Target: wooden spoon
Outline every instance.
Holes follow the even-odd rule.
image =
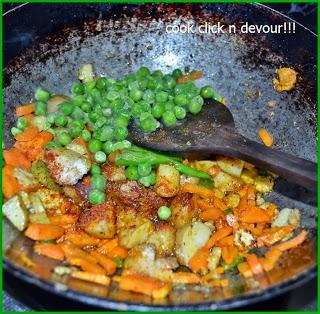
[[[188,114],[187,118],[172,128],[161,128],[151,133],[142,133],[135,123],[130,124],[129,140],[138,145],[159,151],[182,154],[195,153],[209,153],[225,155],[244,160],[255,165],[260,168],[266,169],[276,173],[286,179],[311,190],[317,190],[317,164],[313,162],[285,153],[273,148],[269,148],[261,144],[246,138],[236,131],[234,121],[231,113],[226,106],[214,100],[209,100],[203,107],[201,112],[196,115]]]

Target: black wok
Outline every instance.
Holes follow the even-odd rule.
[[[4,77],[3,84],[3,124],[5,145],[9,148],[12,143],[10,129],[14,123],[13,108],[32,99],[32,92],[38,85],[43,85],[53,92],[67,94],[76,76],[79,65],[92,62],[98,74],[106,74],[117,78],[143,65],[165,71],[178,67],[188,66],[192,69],[204,70],[204,79],[226,98],[235,120],[236,126],[241,133],[252,140],[257,140],[257,132],[262,126],[272,130],[276,147],[284,151],[313,161],[317,160],[317,135],[316,82],[317,65],[316,35],[297,23],[295,34],[233,35],[166,34],[165,25],[179,19],[181,24],[188,19],[198,23],[209,22],[213,24],[220,21],[226,24],[238,24],[247,21],[252,24],[282,24],[290,19],[259,4],[65,4],[24,4],[3,16]],[[309,230],[309,241],[289,256],[285,256],[279,267],[270,273],[259,289],[251,287],[249,282],[237,282],[240,277],[234,276],[232,289],[208,291],[182,290],[173,291],[167,300],[155,301],[143,296],[118,290],[113,286],[106,288],[72,280],[68,285],[52,279],[51,269],[54,265],[53,261],[32,254],[31,245],[27,239],[18,235],[7,221],[3,221],[4,270],[30,284],[59,295],[98,307],[119,310],[215,310],[230,309],[268,299],[300,286],[316,276],[316,255],[317,210],[316,195],[279,179],[276,190],[267,197],[283,207],[296,207],[301,209],[303,227]],[[272,82],[276,67],[291,66],[299,73],[297,86],[292,92],[280,94],[273,89]],[[19,259],[21,252],[27,253],[37,266],[29,270]],[[267,105],[271,100],[273,107]]]

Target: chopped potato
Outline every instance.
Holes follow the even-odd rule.
[[[237,191],[239,189],[240,185],[240,181],[236,178],[224,172],[220,172],[213,178],[215,188],[216,188],[223,192],[233,191]]]
[[[187,225],[177,231],[176,236],[176,255],[178,260],[180,264],[187,266],[189,261],[192,257],[200,248],[204,246],[207,241],[208,241],[212,231],[209,226],[201,222],[197,221]]]
[[[217,165],[217,162],[215,161],[205,160],[201,160],[203,161],[195,161],[194,163],[194,167],[198,170],[205,171],[203,172],[208,172],[209,169],[213,166]]]
[[[257,172],[254,168],[253,170],[243,169],[242,173],[240,177],[244,182],[246,184],[254,184],[254,181],[257,175]]]
[[[29,219],[31,223],[37,223],[50,224],[50,221],[48,217],[44,206],[43,205],[39,195],[37,192],[31,192],[33,193],[29,193],[29,198],[31,202],[31,207],[29,210]]]
[[[274,183],[274,179],[272,177],[268,176],[268,177],[259,176],[255,179],[254,183],[256,190],[256,191],[264,194],[270,192],[273,188]]]
[[[38,182],[30,171],[22,168],[14,168],[13,173],[14,175],[22,186],[26,188],[31,188],[35,187],[38,183]]]
[[[219,265],[221,257],[222,251],[220,247],[213,247],[210,253],[208,260],[208,267],[209,271],[211,271],[215,270],[218,265]]]
[[[290,224],[296,227],[299,227],[300,223],[300,213],[299,209],[285,208],[283,208],[277,215],[274,220],[272,224],[272,227],[283,227]]]
[[[230,208],[234,209],[235,208],[239,205],[240,199],[240,198],[239,194],[233,193],[229,193],[225,198],[224,200],[226,205]]]
[[[180,185],[180,175],[178,170],[174,167],[170,165],[164,164],[160,164],[157,170],[157,180],[155,185],[156,193],[162,197],[172,197],[176,195],[177,195]]]
[[[244,161],[236,159],[229,157],[221,156],[217,156],[217,165],[225,172],[231,175],[236,177],[240,177],[242,170],[244,166]]]

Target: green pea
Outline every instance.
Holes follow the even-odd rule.
[[[125,172],[125,176],[130,180],[137,180],[139,179],[138,168],[134,166],[130,166],[126,168]]]
[[[64,115],[67,116],[69,116],[73,111],[74,107],[71,103],[65,102],[59,105],[59,112]]]
[[[88,148],[90,152],[95,153],[101,150],[102,149],[102,145],[101,141],[100,141],[96,139],[91,139],[88,144]]]
[[[110,141],[106,141],[104,144],[103,142],[102,149],[106,154],[110,154],[114,149],[113,148],[113,143]]]
[[[66,132],[62,132],[57,135],[58,142],[64,146],[69,145],[67,144],[71,143],[72,139],[70,135]]]
[[[99,114],[96,112],[90,112],[88,118],[89,116],[89,120],[93,123],[95,123],[99,117]]]
[[[106,154],[102,151],[99,151],[94,154],[94,158],[96,162],[101,163],[106,162],[107,158]]]
[[[90,171],[92,175],[101,174],[101,170],[100,166],[96,165],[97,164],[92,164],[91,167]]]
[[[110,90],[106,95],[106,98],[110,101],[112,102],[113,101],[119,98],[120,96],[118,92],[114,90]]]
[[[22,133],[23,131],[20,129],[16,127],[12,127],[11,130],[12,135],[15,136],[16,136]]]
[[[109,100],[107,99],[102,99],[101,103],[100,101],[100,106],[103,108],[111,108],[111,104]]]
[[[177,119],[184,119],[186,116],[186,111],[183,107],[179,107],[177,105],[174,109],[174,113]]]
[[[18,118],[17,123],[16,125],[18,126],[16,127],[22,130],[23,130],[27,127],[28,123],[28,120],[26,118],[22,117]]]
[[[139,101],[141,98],[142,100],[143,92],[139,89],[132,89],[130,92],[130,97],[135,101]]]
[[[55,141],[51,141],[46,144],[46,148],[51,148],[60,147],[63,145],[59,142]]]
[[[166,76],[164,80],[164,87],[166,90],[170,90],[174,89],[174,88],[176,85],[176,80],[171,76]]]
[[[83,84],[79,82],[75,82],[72,86],[71,90],[72,94],[79,95],[80,95],[84,94],[85,90],[84,86]]]
[[[141,67],[137,72],[137,76],[144,77],[148,76],[149,74],[150,76],[150,70],[146,67]]]
[[[131,147],[131,142],[130,142],[126,140],[122,140],[124,141],[115,142],[113,145],[113,151],[115,150],[119,150],[126,149]]]
[[[47,104],[45,102],[41,101],[37,101],[35,104],[35,115],[40,116],[46,115],[47,111]]]
[[[56,126],[61,127],[65,126],[68,122],[68,121],[67,117],[63,116],[60,116],[56,117],[54,122]]]
[[[213,88],[207,85],[205,86],[203,86],[200,91],[200,95],[205,99],[213,98],[214,94]]]
[[[84,95],[75,95],[72,97],[72,101],[75,106],[81,106],[82,103],[86,100],[86,96]]]
[[[162,103],[166,102],[168,100],[168,96],[169,96],[167,92],[163,91],[159,91],[161,92],[156,93],[155,98],[156,101]]]
[[[82,133],[82,127],[81,127],[77,125],[76,125],[74,126],[73,126],[69,128],[69,132],[70,136],[74,138],[79,137]]]
[[[173,70],[172,75],[175,80],[179,79],[182,75],[183,77],[183,74],[181,70],[177,68],[178,69]]]
[[[81,110],[87,113],[88,113],[90,112],[92,107],[90,103],[87,101],[86,101],[82,103],[81,106]]]
[[[162,79],[163,75],[163,73],[159,70],[157,70],[153,72],[152,75],[154,78],[158,78]]]
[[[204,101],[202,97],[200,96],[195,96],[197,97],[192,98],[189,103],[188,106],[189,111],[193,114],[196,114],[200,112],[202,108]]]
[[[52,112],[50,113],[48,113],[46,117],[47,117],[47,121],[51,124],[53,124],[56,117],[56,113]]]
[[[143,78],[139,78],[138,81],[138,85],[139,89],[143,91],[147,88],[148,82],[148,78],[144,77]]]
[[[91,138],[91,134],[90,131],[89,131],[86,129],[82,130],[82,131],[81,135],[84,140],[84,141],[88,142]]]
[[[157,212],[158,214],[159,219],[162,220],[168,220],[171,216],[171,209],[169,207],[165,206],[160,206],[162,207],[159,207]]]
[[[143,98],[146,102],[150,103],[153,103],[155,99],[155,95],[153,91],[149,89],[148,89],[144,92],[143,96]]]
[[[51,133],[54,137],[56,135],[56,131],[52,128],[48,128],[50,129],[47,129],[47,132]]]
[[[84,128],[85,124],[82,120],[76,119],[78,120],[75,120],[71,122],[70,122],[69,126],[72,127],[80,127],[82,129]]]
[[[103,175],[98,174],[94,174],[91,178],[91,184],[93,188],[94,189],[103,190],[106,186],[106,180]]]
[[[90,81],[86,83],[84,83],[84,86],[87,93],[91,91],[95,88],[96,84],[96,81],[94,80],[92,81]]]
[[[102,90],[106,89],[106,88],[108,84],[107,78],[103,77],[100,77],[96,82],[96,87],[97,89]]]
[[[165,111],[162,116],[163,122],[165,126],[170,127],[174,126],[176,123],[176,119],[175,114],[171,111]]]
[[[71,117],[76,120],[83,120],[85,117],[85,113],[78,107],[74,107],[74,111],[72,112]]]
[[[139,126],[142,131],[145,132],[152,132],[156,130],[159,126],[159,122],[151,115],[144,119],[143,119],[139,122]]]
[[[179,106],[183,106],[187,105],[188,101],[188,99],[186,95],[184,94],[177,94],[179,95],[175,95],[174,100],[175,104]]]
[[[163,114],[165,111],[165,105],[162,103],[157,103],[152,107],[152,111],[151,112],[153,116],[157,119],[161,118]]]
[[[152,166],[148,163],[142,163],[138,165],[138,172],[139,176],[143,177],[148,175],[150,174],[152,170]]]
[[[156,81],[154,90],[157,92],[159,91],[163,91],[164,87],[164,83],[163,83],[162,79],[157,79]]]
[[[153,91],[154,89],[155,91],[156,85],[156,80],[152,77],[150,77],[147,82],[147,87],[148,89]]]
[[[164,105],[165,112],[166,111],[173,111],[175,106],[174,102],[172,101],[167,101]]]
[[[126,138],[128,135],[128,129],[125,127],[117,127],[114,131],[114,136],[116,139],[116,140],[120,141],[126,139]]]
[[[105,193],[97,189],[94,189],[89,193],[88,198],[91,204],[98,205],[102,203],[106,200],[106,196]]]
[[[50,97],[50,93],[46,89],[39,87],[38,87],[35,92],[35,98],[37,101],[46,102],[48,101]]]
[[[103,142],[104,142],[108,140],[112,139],[114,131],[112,127],[107,125],[103,127],[100,131],[100,135],[98,139]]]
[[[128,118],[127,118],[124,116],[119,116],[115,118],[114,121],[114,126],[117,127],[127,127],[128,125]]]
[[[146,187],[148,187],[155,184],[156,182],[156,177],[155,173],[150,173],[148,176],[140,177],[139,182],[145,186]]]

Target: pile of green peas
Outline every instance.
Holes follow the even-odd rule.
[[[88,143],[88,148],[93,155],[96,163],[92,167],[100,167],[96,164],[107,162],[107,155],[116,150],[130,147],[131,143],[127,140],[129,123],[132,118],[143,132],[153,132],[162,124],[167,127],[173,127],[180,120],[185,119],[187,112],[197,115],[201,110],[205,99],[218,97],[210,86],[197,87],[192,80],[177,85],[176,82],[183,74],[180,69],[175,69],[171,74],[164,74],[159,70],[152,72],[146,67],[141,67],[137,72],[129,74],[118,80],[104,77],[85,83],[79,81],[74,83],[71,88],[71,100],[60,104],[57,112],[47,112],[47,103],[52,95],[46,89],[39,87],[35,92],[35,116],[45,116],[51,127],[47,130],[55,136],[55,140],[48,143],[46,147],[61,147],[70,144],[73,139],[80,136]],[[155,185],[156,177],[151,165],[143,164],[138,167],[127,167],[125,171],[126,177],[131,180],[138,180],[145,186]],[[105,198],[102,181],[100,173],[94,173],[92,180],[93,189],[89,196],[89,200],[94,204],[100,204]],[[17,134],[23,131],[28,122],[21,118],[17,123],[17,127],[11,132]]]

